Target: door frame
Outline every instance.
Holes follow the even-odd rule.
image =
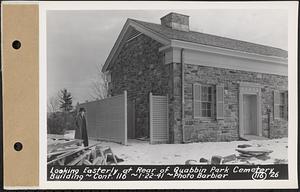
[[[262,136],[262,116],[261,107],[262,109],[261,102],[262,104],[261,97],[261,85],[255,83],[243,82],[239,82],[239,137],[242,138],[244,137],[244,117],[243,119],[244,109],[243,100],[244,95],[254,95],[256,96],[256,100],[257,108],[256,106],[257,114],[257,121],[256,126],[257,128],[256,133],[257,131],[257,136]]]

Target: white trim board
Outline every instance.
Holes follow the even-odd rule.
[[[256,97],[256,136],[262,137],[263,136],[262,121],[262,104],[261,91],[261,87],[259,84],[243,82],[240,82],[239,85],[239,99],[238,97],[239,103],[239,136],[240,138],[244,138],[245,134],[244,119],[244,95],[255,95]]]
[[[171,42],[170,47],[183,48],[188,50],[192,50],[204,52],[212,53],[242,58],[255,60],[269,62],[273,62],[277,64],[287,65],[288,61],[288,59],[286,58],[274,56],[270,56],[259,54],[246,52],[224,48],[212,46],[183,41],[177,40],[171,40]]]
[[[171,44],[163,47],[159,50],[165,52],[165,64],[174,63],[181,63],[180,51],[183,47],[185,49],[184,54],[184,58],[185,64],[189,64],[206,66],[237,70],[264,73],[288,76],[288,60],[285,58],[265,56],[256,54],[241,52],[214,47],[207,46],[198,44],[190,46],[188,46],[192,43],[186,42],[181,42],[172,40]]]

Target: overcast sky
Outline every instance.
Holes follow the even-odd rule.
[[[276,47],[287,50],[288,44],[287,36],[288,32],[288,23],[287,12],[283,10],[230,10],[177,10],[157,11],[158,10],[125,11],[47,11],[47,67],[48,89],[48,97],[55,96],[60,89],[67,88],[73,96],[73,103],[82,102],[86,100],[91,100],[90,96],[91,88],[91,81],[95,78],[97,65],[103,65],[119,34],[127,18],[131,18],[154,23],[160,23],[160,18],[171,11],[185,14],[190,16],[190,29],[196,31],[262,44]]]

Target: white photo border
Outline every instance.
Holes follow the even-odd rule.
[[[39,20],[40,28],[39,35],[40,51],[39,60],[40,64],[39,73],[40,80],[39,84],[40,92],[40,99],[39,103],[40,117],[39,121],[40,127],[39,131],[40,155],[39,188],[44,189],[137,189],[237,189],[235,188],[243,189],[262,188],[260,189],[275,188],[297,188],[298,183],[297,174],[297,149],[298,105],[297,101],[298,95],[297,90],[297,48],[298,8],[298,2],[210,2],[170,2],[166,1],[162,2],[146,2],[148,1],[138,2],[113,1],[107,2],[103,1],[101,2],[36,2],[39,6]],[[256,180],[247,180],[195,181],[125,181],[47,181],[47,158],[46,160],[47,132],[46,124],[47,116],[47,64],[46,55],[47,57],[46,40],[46,12],[49,10],[112,10],[116,9],[121,10],[138,10],[142,9],[157,10],[162,9],[166,10],[171,9],[244,9],[288,9],[288,64],[289,62],[288,73],[289,105],[288,154],[288,164],[289,180],[266,180],[260,181]]]

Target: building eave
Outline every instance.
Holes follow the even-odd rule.
[[[288,72],[288,59],[286,58],[271,56],[256,54],[217,47],[204,45],[200,44],[183,41],[175,40],[171,40],[170,44],[167,45],[160,48],[159,51],[163,51],[165,54],[165,64],[174,63],[180,63],[180,50],[185,48],[185,63],[188,64],[201,65],[206,66],[223,68],[237,70],[241,70],[255,72],[275,74],[280,75],[287,76]]]
[[[160,48],[159,51],[163,51],[170,48],[177,48],[181,49],[182,48],[188,50],[211,53],[229,56],[233,57],[237,57],[247,59],[256,60],[266,62],[270,62],[275,63],[279,65],[288,65],[288,58],[287,58],[272,56],[263,55],[254,53],[244,52],[236,50],[229,49],[211,46],[200,44],[185,41],[175,40],[171,40],[171,43],[167,45]]]

